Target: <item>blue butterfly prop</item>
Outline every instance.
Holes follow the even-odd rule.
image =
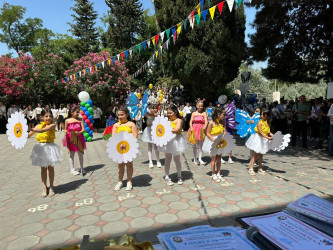
[[[260,119],[260,113],[255,113],[251,118],[248,113],[242,110],[238,109],[236,109],[235,114],[236,118],[236,122],[239,124],[236,126],[237,134],[239,134],[241,138],[245,138],[249,133],[250,135],[256,133],[254,129],[255,129],[256,126]],[[250,122],[253,121],[253,123]],[[249,120],[249,124],[248,122]]]
[[[140,101],[136,95],[132,92],[130,92],[126,100],[125,104],[127,107],[127,108],[129,111],[131,119],[134,119],[135,117],[138,113],[140,109]],[[146,91],[144,95],[141,107],[141,113],[143,117],[147,112],[148,106],[149,91]]]

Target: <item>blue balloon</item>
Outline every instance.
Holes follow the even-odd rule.
[[[94,120],[91,120],[91,123],[94,124]]]
[[[90,137],[93,138],[93,134],[91,134]]]
[[[93,120],[93,118],[90,114],[88,117],[89,120]]]
[[[87,117],[90,116],[90,112],[88,111],[86,111],[85,114]]]
[[[94,131],[90,130],[89,133],[89,134],[92,138],[93,135],[93,132]]]
[[[85,142],[87,142],[87,138],[84,138]]]
[[[88,126],[87,128],[86,126],[85,131],[89,133],[91,130]]]
[[[92,100],[89,100],[85,103],[87,103],[91,106],[93,104]]]
[[[89,127],[89,125],[85,123],[85,121],[83,121],[84,123],[85,128]]]
[[[86,107],[84,107],[81,109],[85,112],[89,111],[88,110]]]

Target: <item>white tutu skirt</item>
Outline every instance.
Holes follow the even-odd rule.
[[[39,143],[34,146],[30,157],[33,166],[38,166],[42,167],[53,166],[57,165],[61,163],[63,158],[63,154],[58,145],[54,143]]]
[[[211,149],[213,142],[214,141],[212,141],[207,137],[209,136],[206,136],[204,142],[203,141],[203,146],[202,148],[203,152],[210,154]],[[214,140],[218,137],[217,136],[213,136]]]
[[[252,134],[246,142],[246,147],[255,152],[261,154],[266,154],[269,150],[269,140],[261,136],[257,133],[253,134]]]
[[[153,142],[151,134],[151,126],[147,126],[144,131],[142,137],[142,141],[150,143],[154,143]]]
[[[173,155],[179,155],[183,153],[187,148],[187,143],[183,135],[179,134],[173,134],[172,138],[166,145],[162,147],[158,147],[158,151],[172,154]]]

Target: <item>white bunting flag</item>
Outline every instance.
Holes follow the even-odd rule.
[[[104,64],[105,64],[103,60],[102,62],[102,67],[104,70]]]
[[[120,54],[117,55],[118,61],[120,60]]]
[[[230,10],[230,12],[232,12],[234,3],[235,0],[226,0]]]
[[[161,43],[163,43],[165,31],[164,31],[160,33],[160,38],[161,40],[160,39]]]

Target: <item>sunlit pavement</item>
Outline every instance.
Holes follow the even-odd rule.
[[[239,139],[233,154],[235,164],[222,164],[222,173],[225,177],[225,182],[217,183],[210,181],[210,158],[205,155],[206,166],[197,166],[192,163],[192,147],[188,148],[182,159],[184,185],[167,186],[163,180],[164,168],[148,169],[147,144],[139,139],[141,154],[134,162],[134,176],[133,181],[134,189],[130,192],[126,192],[124,187],[121,191],[112,191],[117,181],[117,165],[110,160],[106,153],[106,142],[102,140],[101,134],[95,134],[95,140],[89,143],[85,156],[85,169],[88,173],[84,176],[70,176],[67,149],[62,147],[64,154],[64,162],[55,168],[55,197],[41,198],[42,189],[40,177],[40,168],[31,166],[30,154],[36,141],[30,138],[25,148],[21,150],[16,150],[10,146],[6,135],[0,135],[0,249],[39,249],[61,247],[78,244],[84,235],[88,235],[92,238],[101,239],[117,237],[125,233],[134,235],[138,241],[150,240],[157,243],[156,236],[158,232],[184,229],[193,225],[206,224],[213,226],[225,226],[236,225],[235,217],[281,210],[289,203],[310,192],[332,201],[333,189],[333,159],[323,151],[289,147],[285,151],[277,153],[271,152],[264,156],[264,165],[267,175],[250,176],[247,172],[247,164],[249,160],[249,150],[244,146],[244,141]],[[175,166],[172,162],[171,170],[173,182],[176,182]],[[56,142],[60,145],[63,133],[57,132]],[[165,155],[161,153],[162,163]],[[76,164],[78,169],[78,158]]]

